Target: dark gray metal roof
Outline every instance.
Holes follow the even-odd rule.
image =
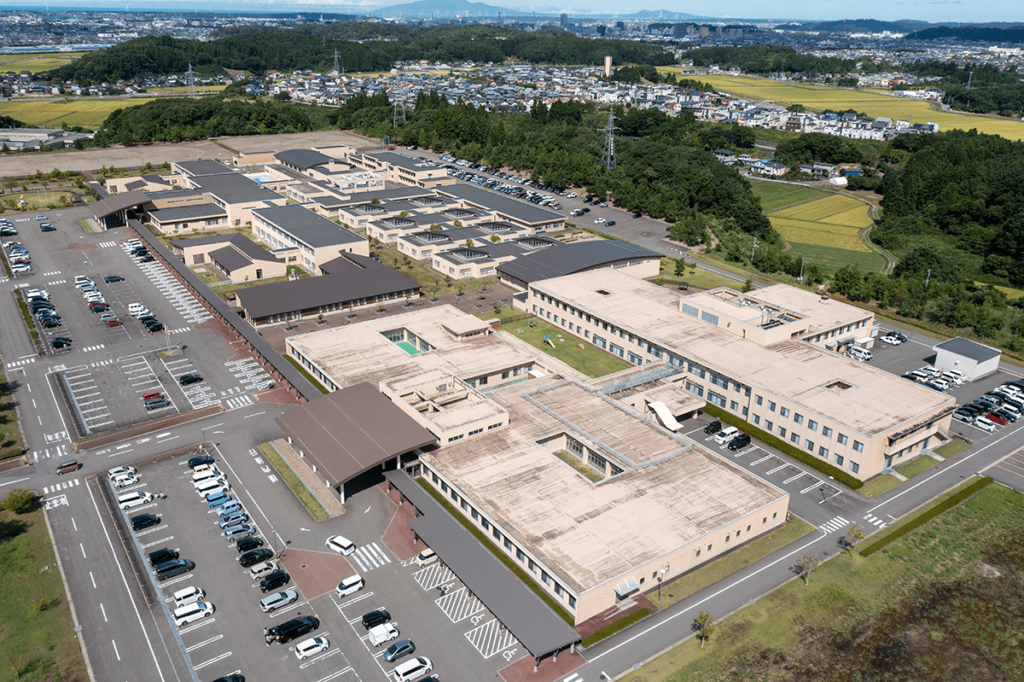
[[[413,530],[438,556],[444,563],[533,656],[540,657],[566,648],[581,639],[580,635],[546,604],[439,504],[418,483],[401,469],[385,472],[385,477],[411,502],[422,515],[406,522]]]
[[[134,190],[115,195],[111,195],[93,204],[91,208],[96,218],[101,219],[124,209],[139,206],[145,204],[148,200],[147,194],[140,191]]]
[[[325,164],[331,162],[332,158],[314,150],[302,149],[293,149],[279,152],[274,155],[277,160],[281,162],[304,170],[319,165]]]
[[[253,213],[311,247],[315,248],[362,242],[365,238],[298,204],[288,204],[288,205],[254,209]]]
[[[176,162],[175,166],[181,169],[187,174],[192,176],[216,174],[230,173],[234,172],[230,168],[217,161],[206,159],[192,161]]]
[[[956,337],[933,346],[937,351],[939,349],[966,357],[980,363],[990,360],[1001,355],[1001,351],[997,349],[960,337]]]
[[[436,168],[436,166],[428,166],[421,160],[411,158],[395,152],[384,151],[382,152],[371,152],[364,155],[377,159],[380,162],[389,164],[393,166],[400,167],[413,171],[427,170],[430,168]]]
[[[226,271],[230,273],[241,268],[249,266],[253,263],[252,259],[229,246],[226,246],[209,253],[210,258]]]
[[[420,285],[414,281],[369,258],[352,254],[346,254],[320,267],[327,275],[242,289],[236,293],[238,303],[252,320],[303,310],[313,310],[323,306],[341,304],[385,294],[400,294],[409,290],[419,291]]]
[[[158,254],[201,295],[249,344],[273,366],[275,370],[289,382],[301,396],[308,400],[322,395],[318,388],[303,376],[300,371],[284,359],[254,328],[239,317],[238,312],[210,291],[200,278],[183,263],[180,258],[173,254],[137,220],[130,220],[129,225],[147,245],[151,251]]]
[[[392,402],[371,384],[362,383],[332,392],[289,411],[275,420],[300,448],[335,485],[346,481],[401,454],[435,443],[436,438]]]
[[[528,284],[533,282],[571,274],[618,261],[636,258],[661,258],[659,254],[627,242],[615,240],[586,241],[578,244],[566,244],[559,247],[543,249],[499,265],[498,271]]]
[[[518,219],[528,224],[534,225],[565,219],[560,214],[527,202],[520,201],[497,192],[493,192],[473,184],[460,182],[453,185],[437,187],[436,191],[440,194],[458,198],[486,211],[494,211],[506,217]]]
[[[223,174],[195,176],[190,179],[200,187],[202,191],[210,193],[229,204],[277,200],[284,199],[281,195],[240,174],[229,171]]]
[[[215,216],[220,217],[226,217],[228,212],[211,202],[206,203],[196,204],[160,209],[154,209],[149,211],[150,218],[158,222],[173,222],[183,220],[206,218]]]

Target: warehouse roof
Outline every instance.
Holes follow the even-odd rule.
[[[274,156],[278,161],[304,170],[319,165],[325,164],[331,162],[333,158],[316,151],[304,149],[293,149],[276,153]]]
[[[158,223],[163,223],[214,217],[223,217],[227,215],[226,211],[210,201],[209,203],[194,204],[162,209],[154,209],[149,212],[151,219]]]
[[[282,206],[274,206],[252,210],[252,212],[310,247],[315,248],[365,241],[363,237],[316,213],[300,205],[291,204]]]
[[[1001,351],[997,349],[960,337],[956,337],[933,346],[934,350],[942,350],[960,355],[980,363],[990,360],[1001,355]]]
[[[528,284],[533,282],[571,274],[623,260],[638,258],[661,258],[660,254],[624,241],[614,240],[601,240],[599,241],[588,241],[576,244],[565,244],[557,248],[547,248],[524,255],[514,260],[497,266],[500,272]]]

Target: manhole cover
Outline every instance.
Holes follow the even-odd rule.
[[[306,564],[301,564],[300,567],[302,569],[306,569],[308,565]]]

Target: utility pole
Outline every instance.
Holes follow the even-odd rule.
[[[193,99],[197,96],[194,79],[194,72],[192,68],[191,63],[189,63],[189,67],[187,73],[186,71],[188,86],[188,96]]]
[[[333,57],[333,70],[335,74],[340,73],[339,68],[339,57],[337,49],[335,49]]]
[[[754,256],[754,253],[758,245],[757,238],[755,237],[753,241],[753,243],[750,260],[750,264],[752,267],[752,260]]]
[[[971,83],[973,76],[973,69],[969,74],[969,79],[965,87],[965,91],[969,91],[971,87]]]
[[[929,285],[931,269],[929,268],[927,271],[926,275],[926,279],[925,288],[927,289]]]
[[[601,130],[606,136],[604,148],[602,156],[602,163],[607,171],[613,170],[615,165],[615,144],[614,131],[619,129],[614,124],[615,118],[612,107],[610,108],[607,126]]]

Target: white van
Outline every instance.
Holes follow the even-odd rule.
[[[135,316],[139,313],[146,310],[145,306],[139,303],[128,303],[127,309],[130,315]]]
[[[715,434],[713,441],[720,445],[727,443],[732,440],[735,436],[739,434],[739,430],[735,427],[729,426]]]
[[[226,492],[230,489],[230,485],[223,478],[212,478],[196,484],[195,485],[197,493],[202,496],[206,496],[210,493],[217,492]]]
[[[177,591],[173,593],[173,597],[175,608],[179,608],[197,602],[205,597],[205,592],[200,588],[194,586],[190,586]]]
[[[197,486],[201,483],[208,480],[218,478],[222,479],[225,477],[217,470],[212,468],[199,472],[192,475],[192,483]]]
[[[343,597],[359,591],[364,587],[365,583],[360,574],[356,574],[347,578],[343,579],[336,589],[336,595],[339,597]]]
[[[434,551],[430,548],[426,548],[417,556],[415,561],[418,566],[425,566],[434,563],[438,558]]]
[[[369,629],[368,636],[369,640],[373,646],[378,647],[385,642],[396,639],[399,635],[398,629],[390,623],[385,623]]]
[[[119,507],[123,510],[134,508],[153,501],[153,496],[149,493],[139,491],[135,491],[119,495],[118,500]]]
[[[856,346],[850,347],[850,355],[853,359],[864,362],[869,361],[873,358],[872,352],[863,348]]]
[[[417,680],[431,672],[433,668],[432,662],[428,658],[422,657],[416,657],[400,664],[395,668],[394,672],[397,682],[408,682],[411,680]]]
[[[217,471],[215,466],[212,464],[201,464],[192,469],[192,473],[196,474],[208,471]],[[193,477],[194,481],[195,479],[194,475]]]

